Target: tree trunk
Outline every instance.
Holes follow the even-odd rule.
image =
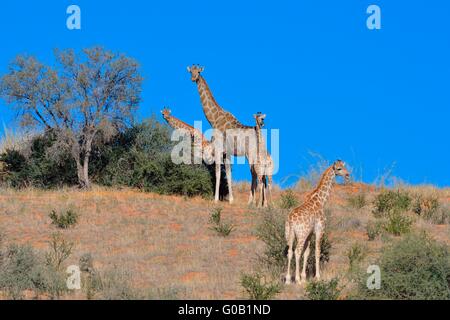
[[[84,188],[85,188],[89,189],[91,186],[89,176],[89,155],[87,155],[84,157],[83,168],[83,174]]]

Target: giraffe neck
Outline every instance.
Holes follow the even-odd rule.
[[[208,121],[212,127],[219,130],[223,132],[228,129],[241,128],[246,128],[246,126],[242,125],[232,114],[226,111],[219,106],[216,101],[204,78],[200,74],[197,82],[197,86],[204,112],[206,117]]]
[[[309,198],[309,199],[314,198],[319,202],[321,209],[324,206],[330,195],[332,189],[333,183],[335,176],[335,172],[332,166],[325,170],[325,171],[322,176],[318,185]]]
[[[267,148],[266,150],[265,140],[263,136],[261,127],[257,124],[255,128],[256,132],[257,144],[257,153],[258,159],[259,161],[266,158],[267,154]]]
[[[199,130],[180,120],[170,115],[164,115],[163,117],[172,128],[177,129],[182,129],[187,131],[194,139],[194,144],[199,144],[203,147],[208,146],[209,142]]]

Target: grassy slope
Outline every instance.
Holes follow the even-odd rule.
[[[65,237],[75,243],[74,252],[67,264],[78,264],[79,256],[89,252],[94,256],[95,267],[101,270],[117,267],[128,270],[133,275],[133,285],[137,288],[150,291],[155,289],[173,293],[170,297],[193,299],[232,299],[244,297],[239,283],[241,272],[250,272],[253,268],[257,254],[262,252],[265,246],[253,235],[262,211],[247,207],[248,186],[242,185],[235,188],[237,195],[236,204],[221,203],[223,220],[233,223],[236,227],[229,237],[222,238],[210,230],[209,215],[215,205],[210,201],[198,198],[192,199],[143,193],[131,190],[111,190],[99,188],[88,192],[73,190],[50,191],[30,190],[21,191],[3,190],[0,194],[0,229],[5,237],[4,242],[30,243],[37,249],[46,249],[50,235],[57,230],[50,223],[48,215],[51,210],[74,206],[81,215],[80,221],[75,228],[63,231]],[[349,208],[347,198],[364,188],[367,192],[369,202],[377,192],[369,186],[337,186],[328,205],[330,237],[332,244],[331,259],[322,272],[325,279],[344,274],[348,268],[347,249],[357,242],[366,246],[369,253],[364,263],[368,265],[376,256],[385,240],[368,241],[365,229],[366,222],[372,218],[370,205],[359,210]],[[435,225],[416,219],[414,229],[425,229],[437,239],[450,244],[450,225]],[[278,298],[295,299],[303,298],[303,289],[293,285],[285,288]],[[450,203],[450,189],[439,191],[440,202]],[[83,298],[80,292],[66,298]],[[280,194],[277,190],[274,195],[275,202]],[[300,200],[303,194],[298,191],[297,195]]]

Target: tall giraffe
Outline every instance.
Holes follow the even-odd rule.
[[[252,182],[249,200],[250,203],[255,201],[255,193],[257,185],[257,176],[253,165],[256,159],[256,141],[255,128],[241,124],[231,113],[219,106],[214,97],[205,80],[201,75],[205,68],[195,65],[186,69],[191,73],[191,80],[196,83],[200,97],[204,113],[207,119],[210,124],[224,141],[224,146],[223,151],[225,155],[225,163],[231,163],[231,156],[245,156],[250,164],[250,169],[252,177]],[[231,181],[227,182],[231,185]]]
[[[163,117],[172,128],[177,129],[181,129],[186,131],[190,134],[193,139],[193,143],[195,148],[201,148],[202,152],[202,159],[208,164],[215,163],[215,173],[216,177],[215,194],[215,202],[219,202],[219,197],[221,174],[221,157],[223,157],[223,152],[217,152],[216,144],[214,142],[207,140],[205,136],[199,130],[180,120],[171,115],[171,110],[165,107],[161,112]],[[231,184],[232,183],[228,182],[229,195],[232,195]],[[228,177],[228,172],[231,175],[231,170],[227,170],[227,181],[231,181],[231,177],[232,176]],[[229,201],[232,202],[232,198],[229,198]]]
[[[259,186],[259,205],[264,207],[268,207],[269,198],[271,202],[272,190],[272,178],[274,166],[273,165],[273,161],[270,155],[267,151],[266,144],[265,140],[261,131],[264,126],[264,120],[267,115],[260,113],[260,112],[254,115],[256,122],[255,128],[257,137],[257,158],[254,167],[257,177],[257,182]]]
[[[306,267],[310,251],[310,238],[313,232],[315,235],[315,275],[316,279],[320,279],[320,246],[326,220],[324,212],[324,206],[330,195],[335,176],[343,176],[348,183],[350,175],[343,161],[338,160],[325,170],[317,187],[306,199],[304,203],[291,211],[286,222],[285,230],[285,234],[288,245],[288,262],[286,278],[286,284],[291,283],[291,278],[290,267],[293,254],[293,244],[296,237],[297,239],[297,245],[295,251],[295,261],[296,265],[295,274],[295,281],[299,284],[306,280]],[[299,267],[300,259],[303,253],[303,267],[301,276],[300,278]]]

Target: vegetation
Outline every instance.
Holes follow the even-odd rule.
[[[341,290],[338,286],[339,284],[339,278],[334,278],[329,281],[324,280],[307,282],[306,291],[306,296],[311,300],[338,300]]]
[[[380,258],[377,264],[380,266],[382,275],[381,280],[381,288],[378,290],[369,290],[366,286],[366,274],[362,275],[359,292],[361,298],[417,300],[450,299],[450,255],[448,247],[437,242],[425,234],[410,234],[388,246],[384,249]]]
[[[367,205],[366,194],[362,192],[356,195],[352,196],[349,197],[348,200],[347,200],[350,207],[358,210],[363,208]]]
[[[67,229],[77,224],[79,216],[73,209],[69,209],[64,212],[59,213],[59,215],[54,209],[49,215],[50,219],[52,220],[52,224],[56,226],[61,229]]]
[[[367,248],[359,243],[354,243],[351,248],[347,251],[347,256],[349,263],[349,272],[353,272],[359,268],[361,262],[363,261],[367,254]]]
[[[215,208],[212,212],[210,218],[210,222],[212,225],[212,227],[210,227],[220,235],[224,237],[228,236],[234,230],[234,226],[228,223],[226,223],[222,222],[221,217],[222,208]]]
[[[411,218],[402,213],[397,211],[390,212],[386,220],[383,224],[383,227],[385,231],[396,236],[399,236],[403,234],[409,233],[413,222]]]
[[[58,260],[51,251],[44,256],[27,245],[22,245],[12,244],[5,249],[2,249],[0,256],[0,290],[6,293],[7,296],[12,299],[21,299],[25,298],[25,291],[30,291],[36,298],[40,295],[47,295],[53,299],[57,299],[63,294],[67,292],[66,279],[66,275],[61,269],[61,264],[68,256],[58,256]]]
[[[241,285],[250,300],[269,300],[276,296],[281,291],[281,287],[279,283],[267,280],[264,276],[259,273],[256,273],[251,275],[245,274],[241,275]]]
[[[410,208],[412,200],[409,194],[405,191],[397,190],[398,191],[389,190],[385,190],[376,196],[374,203],[374,214],[379,217],[384,216],[389,213],[394,211],[398,212],[402,212],[406,211]]]
[[[369,241],[371,241],[375,240],[378,236],[382,234],[384,228],[383,227],[383,223],[379,221],[369,221],[366,226],[366,232],[368,236]]]
[[[293,191],[294,190],[288,189],[282,193],[280,200],[280,205],[279,205],[281,209],[291,209],[299,205],[299,202]]]
[[[57,65],[53,67],[44,65],[33,56],[19,56],[11,63],[9,68],[10,72],[1,78],[0,87],[0,93],[10,105],[16,109],[21,117],[21,123],[24,127],[42,129],[54,136],[56,146],[53,151],[56,158],[62,149],[69,153],[76,166],[77,179],[81,187],[90,187],[89,164],[94,146],[99,143],[108,140],[133,120],[133,113],[140,100],[142,78],[139,74],[139,66],[136,61],[123,55],[113,53],[98,47],[83,50],[83,55],[77,56],[73,50],[55,51]]]

